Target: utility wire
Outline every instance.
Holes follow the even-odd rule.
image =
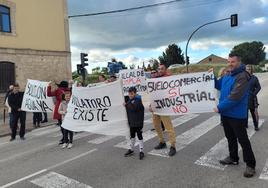
[[[130,11],[136,10],[149,8],[162,6],[164,5],[171,4],[183,1],[184,0],[173,0],[171,1],[170,1],[159,3],[147,5],[141,6],[130,8],[116,10],[100,12],[95,13],[83,14],[75,15],[67,16],[70,18],[83,17],[92,16],[96,16],[106,14],[111,14]]]
[[[183,5],[179,7],[172,7],[167,11],[170,12],[175,11],[179,9],[190,8],[196,7],[209,5],[214,3],[218,3],[226,0],[210,0],[209,2],[202,0],[196,0],[194,1],[189,1],[185,4],[181,4]],[[148,10],[148,12],[143,12],[144,9],[142,9],[139,11],[130,13],[120,14],[116,14],[112,15],[106,14],[100,17],[96,17],[99,19],[102,18],[104,19],[108,17],[109,18],[113,18],[125,16],[139,15],[146,14],[152,12],[152,10]],[[96,18],[95,16],[94,20]],[[73,16],[68,16],[71,17]],[[83,13],[82,15],[84,15]]]

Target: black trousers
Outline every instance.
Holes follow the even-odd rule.
[[[11,129],[11,137],[14,138],[16,137],[18,125],[18,121],[20,120],[20,130],[19,134],[21,138],[24,137],[25,133],[25,126],[26,116],[26,112],[22,111],[19,112],[13,113],[12,112],[13,119]]]
[[[43,112],[44,117],[43,121],[48,121],[47,114],[47,112]]]
[[[33,124],[35,125],[37,125],[35,124],[40,125],[40,123],[42,120],[42,113],[40,112],[33,112]]]
[[[60,142],[64,142],[64,131],[65,129],[61,126],[62,124],[62,119],[58,119],[58,123],[60,127],[62,135],[62,137],[60,141]]]
[[[73,131],[71,131],[66,129],[62,130],[64,131],[64,143],[72,143],[73,141]]]
[[[254,108],[250,108],[249,110],[251,114],[253,121],[255,129],[256,128],[258,128],[258,118],[256,113],[256,109]]]
[[[239,119],[227,117],[222,116],[222,122],[224,129],[225,135],[227,139],[228,143],[230,157],[234,160],[237,161],[239,160],[238,151],[238,142],[239,142],[242,148],[244,162],[250,167],[255,168],[256,164],[256,162],[254,154],[248,137],[246,128],[247,120],[248,119]]]
[[[136,133],[139,140],[143,140],[142,131],[142,127],[130,127],[130,136],[131,138],[135,138],[136,135]]]

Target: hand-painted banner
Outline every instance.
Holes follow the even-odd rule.
[[[123,97],[121,80],[113,82],[98,86],[92,87],[74,87],[72,91],[72,96],[68,105],[67,112],[64,118],[63,122],[62,127],[69,130],[78,132],[79,131],[84,131],[107,135],[122,135],[126,136],[128,132],[127,118],[126,113],[125,107],[123,105],[124,101],[124,97]]]
[[[49,83],[41,81],[33,80],[28,79],[27,85],[26,86],[22,104],[22,107],[21,107],[23,111],[34,112],[52,112],[54,108],[53,98],[47,96],[47,88]]]
[[[150,98],[150,102],[153,110],[155,114],[162,115],[178,115],[192,113],[199,113],[212,112],[215,105],[214,75],[212,73],[204,72],[199,72],[201,73],[196,73],[176,75],[173,76],[150,79],[147,80],[147,88]]]
[[[130,87],[136,87],[138,93],[140,94],[146,92],[147,90],[146,82],[145,73],[143,69],[124,69],[126,70],[121,70],[119,73],[119,78],[121,78],[123,82],[123,91],[125,96],[129,95],[128,94],[128,91]]]

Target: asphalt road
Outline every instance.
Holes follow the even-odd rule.
[[[257,159],[257,175],[253,178],[247,179],[242,176],[246,165],[242,162],[237,166],[221,166],[218,162],[219,159],[227,155],[227,147],[222,128],[219,124],[219,117],[214,113],[204,114],[190,115],[182,117],[174,117],[173,122],[176,127],[178,153],[172,158],[167,157],[165,151],[159,152],[153,150],[153,148],[158,142],[155,132],[150,131],[152,124],[150,114],[146,114],[146,124],[144,129],[145,149],[146,156],[142,162],[138,158],[138,153],[131,157],[127,158],[123,156],[126,150],[127,144],[124,137],[115,137],[86,133],[75,134],[73,149],[61,149],[57,144],[60,138],[59,127],[53,126],[39,129],[31,132],[26,135],[26,140],[22,141],[18,139],[10,144],[9,137],[0,138],[0,187],[34,188],[41,187],[47,188],[54,187],[60,188],[64,187],[81,188],[160,188],[212,188],[216,187],[229,188],[248,188],[268,188],[268,124],[267,120],[268,114],[268,87],[268,74],[260,74],[259,77],[263,88],[259,96],[261,120],[261,130],[257,133],[253,130],[251,125],[248,132],[251,138],[251,143]]]

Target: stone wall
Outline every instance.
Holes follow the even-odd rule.
[[[0,48],[0,63],[2,61],[7,62],[11,62],[15,64],[15,71],[16,79],[15,77],[16,82],[20,84],[22,90],[24,90],[27,80],[27,79],[31,79],[47,81],[56,81],[58,82],[62,80],[67,80],[71,79],[71,60],[69,52],[61,52],[45,51],[18,49],[8,49]],[[4,106],[4,99],[5,93],[0,94],[0,119],[2,118]]]
[[[26,86],[27,79],[31,79],[47,81],[56,81],[67,80],[71,79],[71,61],[70,52],[65,52],[43,51],[27,49],[12,49],[0,48],[0,62],[5,61],[15,63],[15,68],[16,82],[19,83],[22,89]]]

